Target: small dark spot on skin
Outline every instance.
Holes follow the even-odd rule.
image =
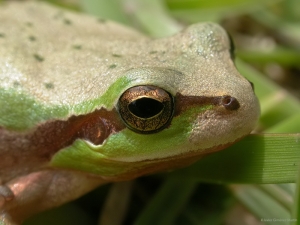
[[[44,83],[44,84],[47,90],[48,89],[53,89],[54,88],[54,84],[52,83]]]
[[[20,83],[18,81],[14,81],[13,84],[14,87],[16,87],[20,86]]]
[[[36,60],[40,62],[44,61],[44,58],[41,56],[37,54],[35,54],[33,55]]]
[[[29,36],[29,40],[32,41],[36,41],[36,37],[33,36]]]
[[[122,57],[122,55],[116,54],[112,54],[113,57],[117,57],[118,58]]]
[[[78,50],[82,49],[82,46],[80,45],[73,45],[72,48]]]
[[[150,51],[149,54],[153,54],[157,53],[157,51]]]
[[[96,20],[100,23],[105,23],[107,20],[103,18],[99,18]]]
[[[72,21],[68,19],[64,19],[64,22],[63,20],[64,24],[69,25],[73,24],[72,23]]]
[[[116,68],[118,66],[116,64],[112,64],[108,67],[111,69]]]
[[[26,24],[25,22],[26,26],[31,27],[34,25],[30,22],[26,22]]]
[[[0,38],[4,38],[5,36],[5,34],[4,33],[0,33]]]

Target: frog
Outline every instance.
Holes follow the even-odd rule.
[[[47,3],[27,1],[19,2],[14,1],[0,4],[0,202],[0,224],[20,224],[29,217],[41,211],[56,207],[79,197],[101,185],[113,182],[131,180],[144,175],[185,167],[209,155],[226,148],[245,137],[253,130],[260,115],[260,108],[252,83],[239,74],[234,63],[233,45],[228,33],[218,24],[210,22],[196,23],[169,37],[152,38],[136,30],[114,22],[55,7]]]

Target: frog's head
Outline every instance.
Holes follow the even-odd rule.
[[[153,47],[157,53],[157,62],[151,65],[127,70],[108,89],[104,96],[107,108],[115,114],[115,122],[108,124],[111,132],[101,144],[97,144],[78,139],[73,145],[59,152],[54,156],[53,163],[66,166],[66,162],[60,163],[65,153],[72,149],[74,155],[78,154],[77,158],[87,157],[87,152],[90,152],[89,160],[80,161],[76,166],[82,170],[90,171],[107,176],[112,176],[132,172],[136,175],[157,170],[162,165],[172,161],[178,164],[178,159],[193,158],[222,149],[241,139],[252,131],[259,116],[259,104],[254,92],[252,84],[238,73],[234,65],[232,58],[231,42],[226,32],[218,25],[207,23],[192,26],[171,38],[153,40]],[[167,50],[171,54],[164,54]],[[119,127],[112,130],[112,126]]]

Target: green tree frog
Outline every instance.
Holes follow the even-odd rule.
[[[18,224],[30,215],[62,204],[78,197],[104,183],[132,179],[142,175],[187,165],[210,153],[223,149],[237,141],[251,132],[259,116],[259,104],[250,82],[239,74],[232,60],[231,42],[226,32],[220,26],[213,23],[203,23],[192,25],[174,36],[157,39],[147,37],[129,28],[110,22],[62,10],[43,3],[31,2],[11,2],[1,5],[0,10],[0,211],[0,224]]]

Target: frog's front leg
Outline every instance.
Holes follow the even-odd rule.
[[[61,170],[45,170],[43,171],[35,172],[24,176],[18,177],[4,184],[0,185],[0,199],[2,203],[0,206],[0,225],[13,225],[21,223],[25,219],[33,214],[50,208],[55,207],[72,200],[91,190],[101,184],[106,183],[98,177],[93,177],[83,173],[73,171]]]

